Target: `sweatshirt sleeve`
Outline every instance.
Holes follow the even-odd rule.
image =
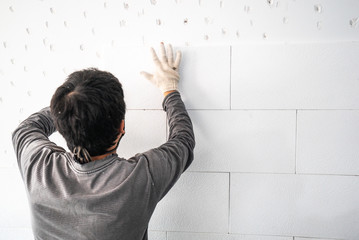
[[[47,107],[38,112],[33,114],[21,123],[15,130],[12,134],[12,139],[13,145],[17,159],[18,165],[20,169],[21,175],[24,176],[24,174],[27,170],[28,166],[33,163],[42,152],[46,149],[51,149],[50,152],[55,151],[59,151],[64,152],[65,150],[49,140],[48,138],[52,133],[56,131],[55,127],[52,120],[49,107]]]
[[[181,175],[190,165],[194,158],[193,153],[195,145],[195,140],[192,123],[181,97],[179,92],[173,92],[166,96],[163,102],[163,108],[166,112],[169,126],[169,136],[167,142],[162,145],[143,154],[147,158],[150,173],[154,182],[154,184],[160,198],[163,198],[172,187]]]

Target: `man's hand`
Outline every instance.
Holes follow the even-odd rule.
[[[175,61],[173,58],[173,53],[172,46],[169,44],[167,47],[167,54],[163,43],[161,43],[160,48],[160,60],[158,57],[154,49],[151,47],[151,52],[155,66],[155,70],[154,74],[147,73],[142,71],[141,74],[147,79],[160,89],[164,95],[166,95],[174,91],[178,90],[178,84],[180,76],[179,77],[178,68],[180,63],[181,57],[181,52],[177,50]]]

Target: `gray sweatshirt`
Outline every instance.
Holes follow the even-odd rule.
[[[75,239],[80,240],[90,239],[103,240],[138,240],[147,239],[147,229],[150,218],[158,202],[162,199],[192,162],[195,142],[192,124],[178,91],[165,96],[163,107],[167,114],[169,129],[169,138],[167,142],[157,148],[138,154],[128,160],[118,157],[116,153],[103,159],[84,164],[80,164],[74,161],[73,155],[49,140],[48,137],[56,130],[50,115],[50,109],[46,108],[32,115],[20,124],[14,132],[12,137],[19,168],[26,188],[31,210],[33,232],[36,240],[62,239],[67,240]]]

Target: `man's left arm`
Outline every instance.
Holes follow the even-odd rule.
[[[32,161],[36,160],[39,155],[44,148],[49,147],[52,149],[60,151],[65,151],[63,148],[59,147],[54,143],[50,141],[48,137],[54,132],[56,131],[54,124],[51,117],[50,109],[51,108],[47,107],[38,112],[33,114],[21,123],[12,134],[12,139],[13,145],[17,159],[18,164],[22,175],[27,169],[29,165]]]

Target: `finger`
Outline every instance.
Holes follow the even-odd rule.
[[[179,68],[180,62],[182,57],[182,53],[179,51],[176,52],[176,57],[175,62],[173,66],[174,67],[177,69]]]
[[[167,51],[168,63],[172,68],[173,64],[173,50],[171,44],[168,44],[167,47]]]
[[[160,46],[160,52],[161,62],[166,63],[167,63],[167,58],[165,48],[163,43],[161,43]]]
[[[150,48],[151,53],[153,60],[154,64],[157,66],[161,66],[161,64],[155,51],[153,48]]]
[[[139,73],[147,79],[147,80],[152,81],[153,77],[153,75],[149,73],[142,71]]]

